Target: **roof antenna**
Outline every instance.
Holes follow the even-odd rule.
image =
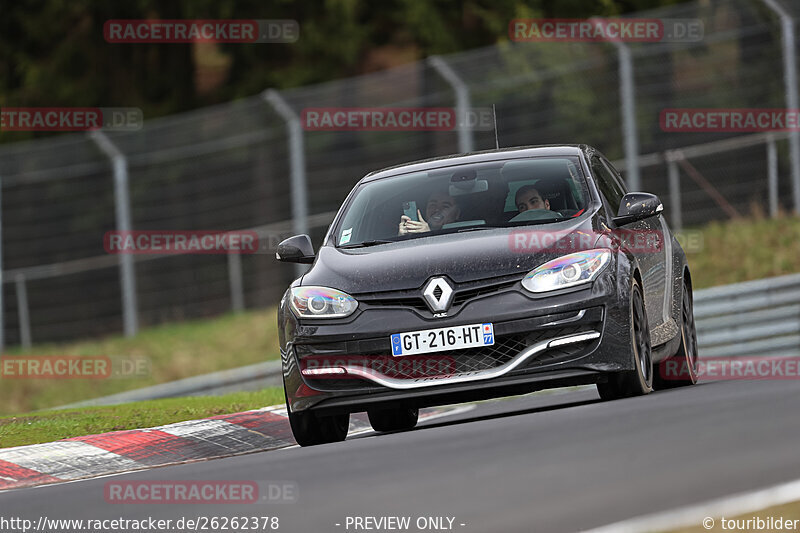
[[[493,115],[494,127],[496,145],[496,149],[500,150],[499,149],[498,133],[497,128],[496,111],[495,104],[492,104]]]

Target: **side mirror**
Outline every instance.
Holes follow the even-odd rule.
[[[663,205],[658,197],[653,194],[641,192],[634,192],[627,194],[623,197],[618,210],[617,216],[613,217],[613,222],[619,226],[654,216],[663,211]]]
[[[276,259],[283,262],[287,262],[309,264],[313,263],[315,256],[312,243],[309,236],[305,234],[301,234],[289,238],[279,243],[276,254]]]

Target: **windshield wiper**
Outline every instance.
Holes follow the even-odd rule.
[[[492,229],[502,228],[504,226],[502,226],[481,225],[483,226],[475,226],[463,228],[457,230],[457,233],[483,230]]]
[[[540,225],[557,223],[566,221],[575,218],[573,217],[560,217],[558,218],[552,218],[546,219],[517,221],[515,222],[509,220],[508,227],[518,227]]]
[[[352,244],[340,246],[338,247],[342,249],[347,249],[365,247],[375,246],[376,245],[392,243],[398,241],[377,239],[375,240],[370,240],[359,243]]]

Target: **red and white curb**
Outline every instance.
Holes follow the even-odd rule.
[[[5,490],[87,478],[155,467],[277,449],[295,445],[284,406],[272,406],[261,409],[171,424],[152,428],[122,431],[72,438],[49,443],[0,449],[0,490]],[[470,410],[474,404],[421,410],[420,420],[429,420]],[[351,415],[349,435],[354,435],[372,431],[365,414]]]

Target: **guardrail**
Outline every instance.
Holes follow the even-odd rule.
[[[700,357],[722,357],[756,355],[777,357],[784,356],[800,356],[800,274],[789,275],[698,290],[694,292],[695,313]],[[255,390],[272,386],[281,386],[281,369],[279,361],[271,361],[199,376],[67,405],[60,408],[105,405],[171,397],[199,395],[216,395],[245,390]]]
[[[698,343],[700,357],[720,357],[753,355],[778,357],[783,356],[800,356],[800,274],[789,275],[722,286],[695,291],[694,296]]]
[[[282,387],[281,366],[279,359],[265,362],[192,377],[157,385],[61,406],[57,409],[76,408],[90,406],[111,405],[139,401],[176,397],[204,395],[220,395],[234,392],[259,390],[269,387]]]

